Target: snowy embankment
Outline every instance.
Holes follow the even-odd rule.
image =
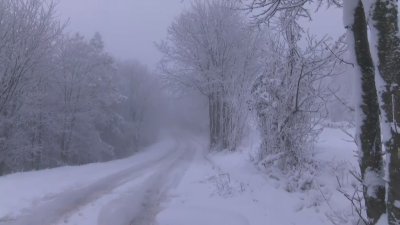
[[[146,154],[141,153],[129,158],[106,163],[95,163],[83,166],[62,167],[48,170],[19,173],[6,176],[0,178],[0,197],[1,201],[0,208],[0,218],[9,215],[18,214],[21,208],[27,207],[37,199],[41,199],[44,197],[51,197],[51,195],[60,192],[77,188],[87,184],[92,183],[101,178],[107,177],[109,175],[121,170],[126,169],[142,161],[146,162],[152,154]],[[169,148],[158,148],[153,146],[148,149],[150,151],[161,151]],[[157,145],[168,144],[172,144],[162,142]]]
[[[355,144],[349,141],[348,137],[340,130],[327,128],[322,134],[316,147],[316,153],[315,157],[317,162],[316,174],[311,177],[315,184],[307,190],[300,190],[289,192],[287,190],[292,181],[286,180],[275,174],[266,174],[255,167],[251,161],[251,157],[247,150],[236,153],[220,153],[207,156],[198,154],[178,187],[169,193],[169,201],[162,204],[163,210],[158,214],[157,219],[159,225],[218,225],[222,224],[237,225],[292,225],[296,224],[300,225],[351,224],[351,219],[356,217],[355,212],[352,212],[350,202],[336,190],[341,189],[352,193],[352,184],[354,180],[347,170],[358,167],[354,156]]]

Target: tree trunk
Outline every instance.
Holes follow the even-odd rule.
[[[222,147],[223,149],[227,149],[230,147],[229,140],[230,137],[229,132],[229,122],[230,124],[228,109],[228,104],[225,97],[223,97],[222,104],[222,126]]]
[[[380,101],[382,119],[381,124],[383,136],[383,141],[387,155],[388,172],[387,197],[387,206],[388,220],[390,225],[396,225],[400,224],[400,136],[398,122],[400,119],[400,93],[399,89],[400,79],[400,40],[398,35],[399,31],[398,24],[398,8],[397,0],[375,0],[367,9],[371,10],[369,13],[371,20],[371,33],[374,40],[371,46],[376,46],[377,60],[376,64],[379,72],[376,80],[376,84],[381,102]]]
[[[217,93],[216,95],[215,108],[215,121],[216,125],[215,138],[215,148],[218,149],[221,147],[222,129],[222,105],[220,93]]]
[[[218,94],[219,93],[214,93],[209,96],[209,109],[210,137],[210,149],[216,149],[219,147],[221,140],[221,115],[220,98]]]
[[[210,149],[212,149],[215,147],[216,143],[216,125],[217,125],[215,121],[215,98],[213,94],[211,94],[208,99],[208,111],[209,115],[210,133]]]
[[[356,84],[360,85],[361,97],[358,107],[357,123],[358,129],[357,136],[360,155],[360,169],[363,182],[363,193],[365,201],[367,216],[372,224],[376,224],[382,214],[386,213],[385,196],[385,184],[383,180],[384,172],[382,153],[381,137],[379,119],[379,106],[377,93],[375,85],[375,70],[369,46],[367,24],[363,5],[361,0],[355,0],[356,5],[352,16],[353,20],[353,24],[348,24],[349,32],[348,31],[350,46],[355,46],[351,51],[355,60],[355,69],[359,80]],[[371,184],[368,179],[380,180],[381,182]]]

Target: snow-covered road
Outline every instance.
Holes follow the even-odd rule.
[[[159,203],[163,200],[164,195],[169,188],[177,184],[193,157],[195,150],[191,145],[190,138],[180,139],[169,137],[140,153],[128,159],[107,163],[103,165],[92,165],[84,166],[79,169],[72,167],[60,168],[52,170],[11,175],[0,180],[0,199],[4,200],[0,208],[0,225],[42,225],[65,224],[94,225],[92,224],[106,225],[115,224],[119,225],[142,224],[147,225],[152,223],[158,210]],[[23,184],[24,176],[31,181],[29,186],[17,186]],[[14,200],[10,199],[14,191],[26,196],[14,196]],[[7,187],[11,180],[15,180],[14,187]],[[61,185],[57,185],[57,180],[61,181],[70,180]],[[31,185],[42,181],[48,184],[40,184],[36,187]],[[54,186],[53,190],[43,186],[45,185]],[[12,207],[7,207],[4,203],[14,207],[15,211],[11,211]],[[59,174],[59,176],[53,176],[53,172]],[[22,204],[13,204],[15,200]],[[91,176],[97,177],[91,180]],[[36,188],[43,189],[38,191]]]
[[[317,170],[314,175],[304,174],[294,181],[278,174],[269,174],[257,168],[251,160],[251,149],[255,149],[258,144],[249,142],[240,150],[234,153],[230,152],[208,153],[206,138],[202,135],[182,131],[169,132],[155,144],[126,159],[81,166],[56,168],[42,171],[12,174],[8,176],[0,177],[0,225],[219,225],[223,224],[240,225],[327,225],[334,219],[340,219],[339,224],[352,224],[350,203],[335,189],[342,188],[352,190],[353,181],[348,175],[348,169],[357,165],[353,155],[354,144],[346,141],[346,137],[341,131],[334,129],[326,129],[317,144],[316,149]],[[308,190],[287,191],[294,184],[302,184],[303,180],[307,183],[311,178],[314,186]]]

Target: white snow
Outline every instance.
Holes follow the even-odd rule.
[[[345,191],[351,191],[354,180],[348,173],[348,169],[357,168],[357,163],[353,151],[357,147],[352,143],[347,141],[346,135],[339,130],[327,128],[323,133],[316,147],[316,174],[302,175],[304,181],[312,181],[314,185],[303,191],[299,190],[288,193],[287,186],[299,180],[288,180],[278,173],[265,173],[255,165],[251,154],[258,145],[250,142],[237,153],[226,152],[207,154],[207,139],[180,132],[165,138],[156,144],[127,159],[76,167],[67,167],[35,172],[14,174],[0,178],[0,225],[26,224],[35,225],[58,224],[73,225],[148,224],[154,220],[159,225],[218,225],[222,224],[237,225],[262,225],[266,224],[283,225],[303,224],[312,225],[327,225],[334,221],[338,224],[351,224],[353,218],[350,203],[336,189],[340,188]]]
[[[379,186],[384,186],[385,184],[384,180],[381,177],[377,172],[367,169],[365,176],[364,183],[365,186],[368,187],[367,192],[368,196],[375,197],[376,197],[376,188]]]
[[[348,168],[356,167],[357,163],[353,153],[356,148],[355,144],[345,141],[346,135],[337,130],[331,129],[326,129],[319,141],[317,148],[318,155],[315,157],[320,160],[320,173],[315,177],[318,187],[309,191],[288,193],[285,189],[290,181],[272,174],[268,176],[259,170],[252,162],[248,151],[243,151],[236,153],[225,152],[216,154],[212,154],[206,157],[198,154],[178,187],[170,191],[169,196],[170,201],[162,205],[163,210],[157,216],[158,225],[217,225],[221,224],[244,225],[262,225],[266,224],[283,225],[301,224],[316,225],[332,224],[331,220],[337,220],[343,217],[348,221],[341,220],[339,224],[351,224],[351,205],[337,190],[338,186],[337,180],[340,180],[342,187],[351,189],[353,179],[348,175]]]
[[[390,224],[388,222],[388,218],[387,214],[383,214],[383,216],[382,214],[376,225],[386,225]]]
[[[355,10],[359,2],[360,1],[354,0],[347,0],[343,2],[343,22],[345,27],[353,24],[354,22],[354,16]]]
[[[394,203],[395,207],[400,208],[400,201],[396,200]]]
[[[25,224],[19,221],[11,223],[16,218],[22,217],[21,221],[28,220],[33,212],[38,225],[44,225],[43,218],[39,218],[52,212],[51,216],[47,216],[46,221],[53,222],[65,213],[98,200],[102,201],[101,197],[105,197],[111,200],[116,197],[114,193],[122,193],[125,186],[139,181],[153,174],[158,165],[170,158],[169,156],[173,149],[177,144],[176,140],[169,138],[164,138],[156,144],[149,147],[129,158],[106,163],[99,163],[82,166],[70,167],[65,167],[35,172],[20,173],[2,177],[0,179],[0,224]]]

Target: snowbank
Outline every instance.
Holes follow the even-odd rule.
[[[350,224],[355,217],[352,213],[350,204],[337,189],[352,190],[352,184],[354,180],[349,173],[349,169],[356,168],[357,162],[353,152],[357,148],[342,131],[335,129],[327,128],[322,134],[316,147],[317,172],[312,178],[317,185],[303,191],[288,192],[286,187],[291,181],[284,178],[278,174],[266,174],[257,168],[251,160],[251,151],[242,151],[234,153],[226,152],[214,154],[206,156],[198,155],[195,161],[186,173],[180,185],[169,193],[169,201],[163,205],[163,209],[156,218],[159,225],[218,225],[222,224],[239,225],[291,225],[295,224],[304,225],[331,225],[333,220],[339,224]]]

